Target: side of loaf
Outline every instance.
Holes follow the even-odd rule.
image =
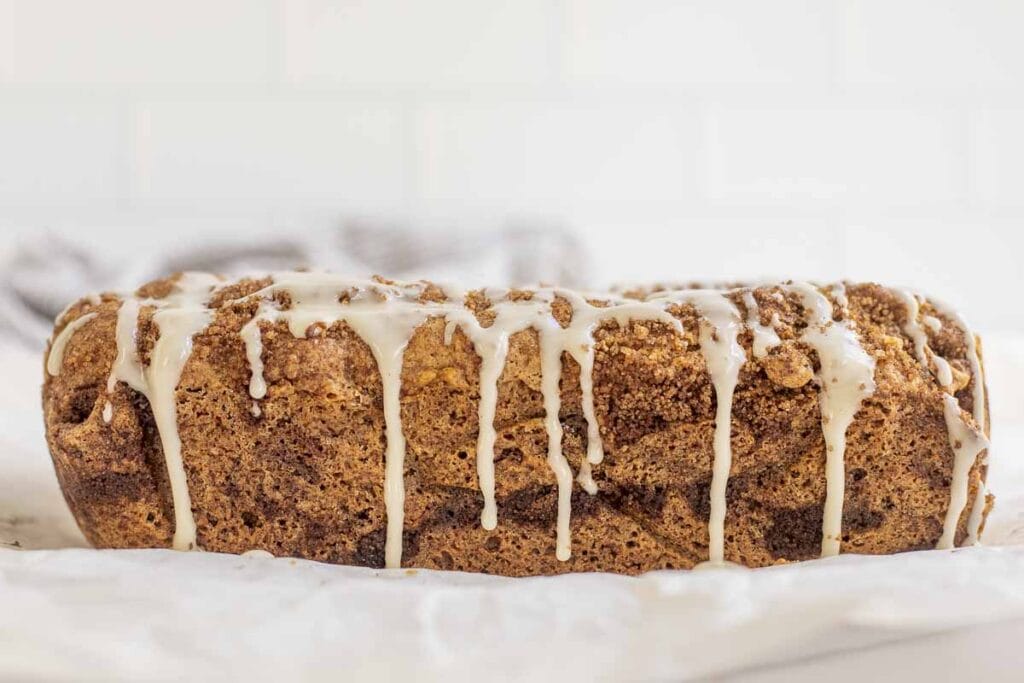
[[[147,284],[130,297],[107,294],[81,299],[60,316],[47,354],[43,402],[48,445],[65,498],[89,542],[101,548],[168,547],[237,553],[253,550],[351,565],[451,569],[517,576],[582,571],[640,572],[728,561],[754,567],[844,553],[886,553],[975,543],[994,499],[985,488],[988,421],[980,342],[954,311],[930,299],[874,284],[818,286],[796,282],[718,290],[661,287],[619,294],[586,295],[554,288],[462,291],[425,282],[357,281],[324,274],[288,273],[234,282],[189,272]]]

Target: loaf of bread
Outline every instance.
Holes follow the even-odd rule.
[[[729,562],[755,567],[845,553],[888,553],[975,543],[994,499],[985,488],[988,422],[980,343],[955,312],[934,300],[874,284],[817,285],[793,282],[721,289],[663,286],[611,294],[583,294],[557,288],[460,290],[456,287],[292,272],[234,282],[191,272],[147,284],[130,296],[105,294],[78,300],[59,317],[47,354],[43,401],[48,444],[65,498],[89,542],[100,548],[170,547],[232,553],[255,551],[353,565],[463,570],[514,576],[582,571],[630,573]]]

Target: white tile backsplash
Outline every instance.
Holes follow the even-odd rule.
[[[427,104],[420,108],[416,126],[419,145],[418,188],[425,201],[443,200],[505,205],[522,209],[564,210],[581,203],[616,201],[656,202],[677,201],[692,193],[697,179],[698,152],[691,111],[672,105],[640,105],[599,102],[571,105],[547,102],[507,102],[499,104],[448,102]]]
[[[972,155],[970,161],[972,198],[983,204],[1001,206],[1024,206],[1024,107],[1011,108],[984,108],[973,111],[970,117],[970,137],[972,141]]]
[[[963,166],[965,160],[959,146],[963,135],[961,117],[941,107],[917,108],[862,106],[857,103],[807,102],[797,106],[712,106],[706,118],[710,196],[715,203],[858,205],[940,205],[963,201],[966,191]]]
[[[1019,87],[1024,84],[1024,61],[1021,50],[1021,28],[1024,23],[1024,4],[1015,0],[867,0],[845,0],[843,22],[846,30],[844,73],[849,82],[949,88],[982,86]]]
[[[992,329],[1024,329],[1024,317],[1000,313],[987,292],[997,280],[1019,289],[1016,258],[1022,244],[1008,236],[1024,219],[1024,90],[1024,4],[1007,0],[648,0],[641,3],[622,0],[243,0],[159,2],[152,0],[0,0],[0,242],[9,227],[49,226],[62,233],[115,235],[126,251],[157,249],[156,233],[246,235],[255,230],[302,230],[337,225],[354,217],[424,226],[568,225],[579,233],[593,258],[595,280],[788,275],[829,279],[844,274],[912,284],[947,295]]]
[[[815,0],[778,0],[771,2],[754,2],[747,0],[648,0],[642,4],[629,0],[565,0],[566,30],[564,53],[567,77],[573,81],[619,84],[821,84],[830,81],[835,63],[833,47],[836,29],[834,3]]]
[[[15,82],[37,84],[164,84],[265,83],[272,57],[275,0],[177,0],[171,3],[154,0],[91,0],[82,3],[71,0],[13,0],[13,41],[7,49],[13,56],[12,78]]]
[[[551,54],[553,49],[555,4],[549,0],[436,0],[429,2],[409,2],[405,0],[291,0],[284,3],[284,46],[287,79],[297,84],[330,82],[366,85],[430,86],[435,85],[544,83],[553,77]]]
[[[106,210],[115,205],[123,195],[123,164],[124,134],[123,117],[117,106],[88,100],[39,99],[20,101],[0,97],[0,209],[28,205],[44,206],[71,205]]]
[[[11,80],[14,68],[14,51],[15,31],[13,19],[14,15],[14,0],[0,0],[0,83]]]
[[[243,205],[251,209],[330,206],[352,211],[403,203],[405,199],[405,130],[401,114],[394,106],[353,102],[256,100],[246,102],[209,100],[185,102],[155,102],[139,104],[135,116],[132,201],[142,206],[187,204],[191,205],[228,206]]]

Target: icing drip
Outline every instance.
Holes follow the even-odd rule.
[[[147,388],[137,348],[137,325],[140,308],[140,301],[134,298],[129,298],[124,300],[119,308],[115,331],[117,352],[115,358],[107,384],[107,394],[112,394],[118,381],[123,381],[136,391],[145,395]]]
[[[981,363],[974,334],[961,316],[947,306],[933,302],[934,307],[955,323],[963,335],[973,384],[972,392],[973,416],[978,437],[984,440],[987,429],[987,422],[984,379]],[[979,482],[968,521],[968,532],[967,543],[972,545],[978,543],[983,510],[987,493],[987,487],[984,482]],[[965,486],[971,467],[961,477],[966,481],[962,484],[954,475],[953,486]],[[987,442],[977,452],[988,449]],[[954,469],[958,452],[954,451]],[[981,463],[987,464],[987,452]],[[963,421],[958,412],[958,421]]]
[[[77,306],[81,300],[77,301],[73,301],[66,306],[54,319],[54,325],[59,326],[64,322],[71,310]],[[102,302],[102,297],[98,294],[94,293],[83,297],[84,300],[93,306],[99,306]]]
[[[494,426],[498,397],[498,384],[505,365],[511,335],[534,326],[547,312],[547,300],[542,300],[538,294],[533,300],[520,302],[506,302],[494,306],[495,319],[489,327],[483,327],[458,299],[438,308],[438,313],[446,317],[445,343],[450,345],[455,329],[459,328],[468,336],[481,360],[480,375],[480,399],[478,407],[478,435],[476,451],[477,476],[484,501],[481,522],[483,529],[492,530],[497,527],[497,509],[495,495],[494,464],[494,447],[497,435]],[[485,294],[490,298],[501,298],[506,294],[498,290],[490,290]]]
[[[636,318],[664,322],[681,331],[678,321],[664,310],[665,304],[618,300],[607,306],[595,306],[576,293],[549,288],[538,290],[527,300],[499,301],[491,306],[496,318],[485,328],[463,304],[461,292],[442,303],[418,302],[422,287],[403,288],[372,282],[343,280],[326,274],[288,274],[276,277],[274,284],[257,294],[266,297],[277,292],[288,292],[292,306],[285,312],[266,302],[241,332],[251,370],[250,393],[255,400],[265,397],[267,389],[263,373],[260,321],[286,320],[293,335],[304,336],[311,325],[344,321],[373,349],[384,383],[387,442],[385,503],[388,514],[387,566],[400,566],[404,494],[401,477],[404,449],[399,404],[402,351],[418,325],[430,317],[445,318],[444,341],[450,345],[456,328],[462,329],[481,358],[476,465],[484,504],[480,522],[485,530],[497,528],[494,468],[495,420],[499,381],[506,362],[510,336],[522,330],[537,330],[542,359],[542,394],[548,438],[548,461],[558,485],[557,556],[564,561],[571,554],[570,529],[572,474],[561,448],[560,398],[561,354],[568,353],[581,367],[582,408],[588,428],[588,450],[577,479],[587,492],[597,493],[590,468],[603,460],[603,448],[593,402],[594,329],[604,320],[615,320],[621,326]],[[552,305],[556,298],[564,298],[573,306],[573,317],[565,329],[553,318]],[[507,298],[507,291],[487,290],[484,295],[493,300]],[[350,295],[347,304],[338,300],[346,293]]]
[[[196,548],[196,529],[181,451],[181,443],[177,425],[175,393],[184,366],[191,354],[193,337],[207,327],[212,319],[212,314],[205,304],[219,280],[213,276],[197,273],[185,273],[175,284],[175,291],[162,300],[126,298],[119,309],[116,328],[117,352],[107,386],[108,394],[112,393],[118,381],[123,381],[148,399],[159,434],[170,483],[174,508],[175,528],[172,546],[178,550],[190,550]],[[137,327],[139,311],[142,305],[157,308],[152,319],[159,329],[159,335],[152,350],[148,367],[143,368],[137,349]],[[111,410],[104,409],[104,419],[109,422],[108,415],[112,418],[112,403]]]
[[[740,370],[747,358],[737,339],[742,325],[739,311],[731,301],[719,292],[694,290],[669,295],[678,303],[692,303],[702,317],[700,329],[700,346],[716,395],[716,411],[713,448],[714,455],[710,493],[709,540],[709,562],[724,563],[724,531],[727,485],[731,467],[731,421],[733,397]]]
[[[874,373],[875,361],[862,348],[854,331],[847,323],[832,320],[832,304],[814,287],[806,283],[796,283],[785,287],[800,295],[808,317],[808,325],[800,338],[817,352],[821,367],[817,374],[823,434],[826,446],[826,499],[824,508],[822,534],[822,557],[837,555],[840,549],[843,501],[845,494],[845,464],[846,432],[863,400],[875,391]]]
[[[773,316],[771,325],[765,326],[760,321],[759,307],[751,289],[743,292],[743,301],[748,313],[747,324],[753,334],[753,342],[752,351],[755,358],[764,358],[771,348],[779,345],[781,341],[774,328],[777,321],[777,316]]]
[[[845,284],[841,283],[835,283],[829,287],[829,291],[841,309],[845,311],[849,309],[849,301],[847,296]]]
[[[969,474],[979,453],[988,447],[988,443],[984,436],[972,429],[963,421],[959,404],[955,397],[948,394],[944,396],[944,414],[949,434],[949,442],[954,454],[954,461],[949,505],[944,523],[943,534],[935,547],[945,549],[954,547],[956,531],[961,514],[966,506],[968,495]]]
[[[490,327],[484,328],[471,316],[462,322],[461,327],[470,338],[481,360],[480,379],[480,400],[478,408],[478,437],[476,453],[477,474],[484,502],[481,518],[482,528],[493,531],[497,525],[497,508],[495,494],[494,448],[496,440],[496,433],[494,425],[498,399],[498,384],[505,366],[511,335],[531,327],[547,310],[547,303],[539,300],[519,303],[506,302],[495,306],[495,319]],[[446,324],[445,333],[457,326],[459,321],[452,317]],[[504,295],[491,292],[488,296],[500,297]],[[548,401],[547,393],[543,394],[546,408]]]
[[[936,355],[933,351],[932,359],[935,369],[936,377],[942,387],[947,390],[952,386],[953,380],[952,370],[950,365],[943,357]]]
[[[906,319],[901,329],[911,338],[914,345],[915,354],[920,364],[925,368],[929,368],[928,356],[926,352],[928,341],[927,335],[918,323],[920,307],[916,296],[909,292],[902,290],[891,290],[894,295],[901,300],[905,308]]]
[[[563,352],[568,353],[581,367],[580,379],[582,398],[582,407],[588,430],[588,450],[580,471],[579,480],[583,489],[594,495],[598,489],[592,478],[592,466],[603,462],[604,452],[594,407],[592,377],[594,358],[594,330],[603,320],[614,320],[622,328],[632,320],[653,320],[667,323],[681,332],[679,322],[664,310],[664,303],[631,302],[620,300],[606,307],[593,306],[584,298],[568,291],[544,290],[540,300],[551,302],[557,296],[568,300],[573,307],[573,316],[568,326],[563,329],[549,312],[545,314],[543,327],[539,330],[541,350],[542,380],[542,392],[545,406],[546,426],[549,439],[548,460],[558,484],[557,558],[564,561],[570,558],[570,522],[572,473],[562,453],[562,428],[558,416],[560,400],[561,357]]]
[[[974,383],[972,392],[973,404],[973,416],[979,430],[983,433],[987,430],[986,400],[984,382],[984,377],[974,335],[959,315],[951,314],[963,332],[967,348],[967,354],[971,369],[972,378]]]
[[[931,331],[936,333],[942,330],[942,322],[937,318],[933,316],[923,316],[922,321]]]
[[[594,350],[593,329],[594,325],[590,325],[585,333],[588,338],[584,341],[580,341],[577,347],[567,349],[572,357],[576,360],[580,367],[579,379],[582,398],[582,410],[587,426],[587,454],[583,461],[584,465],[581,471],[590,472],[590,466],[602,463],[604,456],[603,444],[594,404],[593,385]]]
[[[453,320],[447,320],[444,331],[444,343],[446,346],[450,346],[452,342],[454,333],[458,326],[457,321]]]
[[[909,292],[902,290],[891,290],[904,305],[906,310],[906,320],[901,328],[909,336],[914,344],[915,355],[923,367],[928,369],[933,365],[935,375],[941,386],[948,389],[952,385],[953,379],[951,368],[946,360],[932,351],[928,345],[928,336],[917,321],[920,311],[920,306],[916,296]],[[929,362],[929,352],[931,356],[931,366]],[[929,319],[938,322],[934,317]]]
[[[153,349],[149,366],[145,370],[147,395],[160,436],[171,488],[175,515],[174,548],[180,550],[195,549],[196,527],[192,513],[187,478],[182,458],[180,437],[177,427],[175,392],[183,367],[191,354],[193,336],[206,328],[213,316],[203,305],[178,309],[157,311],[153,319],[160,329],[160,335]]]
[[[423,285],[411,285],[403,288],[372,281],[354,281],[316,273],[288,273],[275,276],[273,284],[256,293],[268,299],[277,293],[287,293],[291,299],[291,307],[285,311],[264,300],[256,315],[240,332],[251,368],[250,395],[256,399],[264,398],[267,388],[263,375],[261,321],[285,321],[292,335],[298,338],[305,338],[314,324],[328,325],[345,322],[370,348],[381,376],[386,439],[384,489],[384,499],[387,522],[385,549],[385,565],[390,568],[401,567],[405,491],[403,475],[406,445],[401,423],[401,373],[405,349],[415,328],[429,317],[432,306],[415,304]]]
[[[404,520],[404,476],[405,440],[401,425],[400,398],[402,361],[409,338],[418,321],[408,320],[396,326],[383,316],[368,317],[356,318],[346,321],[370,347],[377,362],[383,385],[384,414],[386,429],[385,505],[387,518],[387,531],[385,551],[385,566],[390,567],[401,567]]]
[[[558,487],[558,502],[556,556],[560,561],[567,561],[571,555],[570,522],[572,484],[573,480],[571,469],[562,451],[562,442],[563,431],[559,417],[560,405],[561,347],[558,343],[557,331],[543,328],[540,332],[541,370],[541,381],[545,412],[545,425],[548,437],[548,463],[555,475]]]
[[[599,492],[599,488],[596,482],[593,478],[593,465],[585,457],[581,463],[579,472],[577,476],[577,481],[584,490],[591,495],[595,495]]]
[[[536,291],[528,301],[505,301],[494,304],[495,321],[485,329],[461,308],[448,311],[449,320],[446,333],[455,321],[471,339],[481,360],[480,383],[479,434],[477,446],[478,477],[484,502],[481,523],[489,531],[497,526],[497,510],[495,498],[494,457],[495,432],[493,424],[497,402],[497,384],[505,364],[510,335],[526,329],[536,329],[539,333],[543,356],[555,373],[555,384],[541,382],[547,422],[553,419],[547,409],[558,401],[562,353],[568,353],[580,366],[582,408],[588,431],[587,455],[582,464],[577,480],[588,493],[596,494],[597,486],[592,477],[592,465],[602,463],[604,453],[593,401],[594,328],[605,320],[615,320],[621,327],[636,319],[661,321],[682,331],[677,321],[658,305],[620,300],[606,307],[595,306],[574,292],[549,288]],[[559,485],[559,512],[557,526],[561,534],[568,535],[571,488],[571,479],[564,484],[564,470],[560,465],[561,437],[556,447],[549,428],[549,463]],[[573,306],[573,316],[567,327],[562,328],[551,314],[551,305],[557,297],[567,300]],[[508,294],[499,290],[488,290],[485,295],[491,300],[503,298]]]
[[[67,325],[63,329],[52,342],[46,365],[47,371],[51,376],[58,376],[60,373],[67,344],[75,332],[91,320],[95,318],[97,314],[94,312],[85,314],[76,319]]]
[[[967,503],[970,472],[979,453],[988,447],[987,439],[964,421],[958,401],[949,392],[943,396],[943,411],[950,445],[954,455],[950,492],[950,502],[944,522],[942,535],[936,546],[939,550],[954,547],[956,532],[960,517]],[[949,363],[929,349],[927,336],[917,321],[920,311],[919,303],[915,295],[901,290],[893,290],[906,307],[906,320],[902,329],[914,342],[916,356],[923,367],[928,368],[928,352],[930,352],[936,378],[947,392],[951,391],[953,378]],[[953,314],[949,314],[963,330],[970,360],[976,388],[982,385],[980,377],[980,366],[972,334],[962,320]],[[985,490],[983,483],[978,490],[968,523],[970,542],[976,542],[984,501]],[[923,320],[932,330],[941,330],[941,323],[934,317],[926,316]],[[975,410],[975,419],[982,430],[984,423],[984,411]],[[984,405],[982,398],[977,405]]]
[[[250,368],[249,394],[254,399],[261,399],[265,397],[267,389],[264,374],[264,367],[262,359],[262,334],[259,326],[260,322],[270,318],[259,313],[240,330],[240,336],[244,344],[248,363]]]
[[[476,345],[477,352],[481,354],[480,382],[480,399],[478,409],[478,439],[476,452],[478,480],[484,500],[481,522],[484,529],[493,530],[497,525],[497,509],[495,497],[495,482],[494,449],[496,434],[494,425],[498,396],[498,382],[504,367],[509,344],[507,335],[499,335],[497,339],[490,341],[490,353],[481,353],[487,342],[482,341]]]
[[[558,295],[570,302],[573,308],[573,316],[567,328],[557,330],[560,347],[573,358],[580,367],[581,406],[587,428],[587,453],[582,463],[577,480],[590,495],[597,494],[598,488],[592,477],[592,467],[604,461],[604,450],[594,404],[593,387],[594,347],[594,331],[604,321],[613,321],[623,328],[631,321],[651,321],[665,323],[682,334],[682,328],[678,321],[664,310],[665,303],[637,302],[621,299],[607,302],[608,306],[595,306],[585,298],[568,291],[557,291]]]

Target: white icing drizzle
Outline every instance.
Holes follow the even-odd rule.
[[[587,453],[580,472],[586,471],[589,475],[591,466],[602,463],[604,456],[603,443],[595,410],[593,388],[593,370],[595,358],[593,332],[598,320],[594,320],[591,324],[586,326],[585,330],[586,340],[574,340],[578,343],[574,347],[571,340],[567,347],[568,352],[580,366],[579,380],[581,389],[582,402],[582,410],[588,428],[587,437]],[[592,492],[596,492],[596,483]]]
[[[592,477],[592,466],[603,462],[604,451],[594,407],[592,376],[594,360],[594,330],[604,320],[614,320],[622,327],[632,320],[653,320],[668,324],[681,331],[678,321],[660,307],[627,300],[618,300],[606,307],[595,306],[579,294],[565,290],[547,288],[537,291],[529,301],[502,301],[492,305],[495,315],[494,323],[486,328],[480,327],[473,318],[470,326],[458,321],[473,341],[477,352],[481,357],[479,428],[477,451],[478,476],[484,501],[482,524],[485,529],[494,529],[497,523],[494,483],[494,418],[497,401],[497,383],[505,364],[509,337],[519,331],[531,328],[538,330],[542,353],[542,391],[548,424],[558,419],[548,411],[559,401],[559,384],[562,354],[567,353],[579,364],[582,408],[588,431],[587,454],[581,465],[577,480],[588,494],[596,494],[597,486]],[[571,493],[571,479],[566,481],[559,457],[561,450],[561,436],[556,446],[549,430],[549,462],[559,484],[559,533],[567,538]],[[556,298],[566,299],[573,308],[572,319],[564,329],[554,318],[550,307]],[[507,293],[499,290],[488,290],[485,295],[492,301],[505,297]],[[543,381],[545,359],[550,373],[554,373],[554,383]]]
[[[953,378],[949,363],[929,348],[927,335],[918,322],[920,311],[918,299],[914,294],[901,290],[892,290],[905,306],[907,316],[902,330],[913,340],[917,359],[925,368],[929,367],[929,352],[934,366],[934,373],[939,383],[948,393],[944,394],[943,412],[950,445],[954,455],[950,492],[950,502],[944,521],[943,532],[936,546],[940,549],[952,548],[955,544],[955,537],[960,517],[967,503],[970,472],[979,453],[988,447],[988,442],[983,433],[974,429],[964,421],[958,401],[951,394]],[[947,315],[954,319],[963,332],[975,380],[976,402],[975,419],[980,428],[984,430],[983,388],[980,374],[980,364],[974,342],[974,337],[961,318],[947,309]],[[980,525],[985,492],[983,483],[978,491],[968,522],[969,540],[975,543]],[[941,322],[936,318],[926,315],[922,320],[934,331],[941,330]],[[982,405],[982,410],[977,410],[978,405]]]
[[[219,282],[215,276],[199,273],[185,273],[175,283],[175,290],[163,299],[149,299],[125,298],[119,310],[116,328],[117,352],[107,386],[108,394],[112,393],[118,381],[123,381],[148,399],[160,437],[172,494],[175,522],[173,548],[180,550],[196,549],[196,531],[178,429],[175,393],[184,366],[191,354],[193,337],[209,325],[213,315],[205,304]],[[159,335],[151,352],[149,366],[143,367],[137,351],[137,331],[138,315],[142,306],[154,307],[153,322],[159,327]],[[108,411],[112,419],[112,404],[110,412],[104,407],[104,419],[108,422]]]
[[[446,346],[450,346],[452,342],[454,333],[457,328],[457,322],[454,320],[447,320],[444,331],[444,342]]]
[[[983,434],[986,430],[985,393],[983,372],[974,334],[961,316],[954,310],[931,297],[929,301],[936,310],[949,319],[960,329],[965,343],[967,360],[970,365],[971,373],[974,384],[972,392],[973,402],[973,414],[978,430]],[[951,385],[951,380],[946,386]]]
[[[849,301],[847,296],[845,284],[840,282],[832,284],[828,290],[842,310],[847,310],[849,306]]]
[[[178,431],[175,392],[184,366],[191,354],[193,336],[206,328],[211,320],[210,311],[203,304],[157,311],[152,319],[160,327],[160,335],[153,348],[150,362],[145,371],[148,398],[160,436],[172,494],[175,516],[174,549],[189,550],[196,548],[196,527],[191,508],[191,501],[187,478],[182,457],[180,436]]]
[[[113,414],[113,404],[108,400],[104,403],[104,408],[102,412],[102,418],[106,424],[110,424],[112,420]]]
[[[941,321],[937,318],[933,316],[923,316],[922,319],[923,324],[929,328],[933,332],[937,333],[942,330],[942,325]]]
[[[385,549],[385,566],[401,567],[405,491],[404,480],[405,440],[401,424],[401,373],[405,349],[416,327],[429,317],[433,307],[429,304],[417,304],[416,299],[425,287],[421,283],[402,287],[373,281],[354,281],[320,273],[287,273],[276,275],[272,284],[256,294],[269,298],[278,293],[287,293],[291,300],[290,309],[282,310],[271,300],[261,302],[259,311],[240,331],[251,368],[250,395],[256,399],[264,398],[267,389],[263,374],[262,343],[259,325],[261,321],[284,320],[293,336],[303,339],[314,324],[329,326],[337,322],[345,322],[370,348],[381,374],[386,441],[384,485],[384,498],[387,522]]]
[[[652,321],[664,323],[681,333],[682,328],[679,322],[665,311],[665,302],[645,302],[622,299],[607,301],[608,306],[596,306],[580,295],[566,290],[547,290],[544,295],[551,301],[556,295],[567,300],[573,307],[572,319],[567,327],[550,327],[547,332],[552,337],[551,350],[559,359],[563,352],[568,353],[580,367],[581,406],[587,427],[587,453],[582,463],[577,480],[585,490],[592,495],[597,493],[598,488],[592,477],[592,467],[604,461],[604,450],[594,405],[593,384],[594,351],[595,343],[593,333],[602,322],[612,320],[623,328],[631,321]]]
[[[269,320],[269,316],[258,314],[240,330],[240,336],[243,341],[250,370],[249,394],[254,399],[261,399],[265,397],[267,388],[264,376],[264,367],[262,359],[263,348],[261,331],[258,323],[264,320]]]
[[[928,369],[934,364],[934,373],[941,386],[948,389],[951,385],[953,380],[952,371],[948,362],[933,351],[928,345],[928,336],[917,321],[920,313],[920,305],[917,298],[913,293],[904,290],[894,289],[890,291],[904,304],[906,311],[906,319],[902,327],[903,331],[910,337],[914,345],[915,355],[923,367]],[[929,362],[929,352],[931,356],[931,366]]]
[[[92,305],[93,306],[99,306],[102,302],[102,298],[100,294],[96,293],[92,293],[79,300],[70,302],[55,318],[54,321],[54,326],[60,326],[67,317],[71,310],[74,309],[83,300]]]
[[[490,335],[485,339],[482,335],[474,341],[474,345],[481,358],[479,382],[480,388],[480,399],[478,407],[478,438],[476,451],[478,480],[484,500],[481,523],[485,530],[494,530],[497,525],[497,510],[495,494],[494,446],[497,438],[494,423],[498,399],[498,382],[505,365],[509,344],[509,332],[504,334]]]
[[[563,431],[559,417],[560,406],[561,348],[559,344],[556,330],[547,327],[539,331],[541,359],[541,382],[545,413],[545,425],[548,436],[548,463],[555,475],[558,486],[558,500],[556,557],[561,561],[567,561],[571,555],[570,520],[571,504],[571,495],[573,476],[568,463],[562,452],[562,441]],[[552,320],[553,327],[558,327],[557,322]]]
[[[497,440],[494,422],[498,399],[498,383],[505,366],[511,335],[539,324],[546,317],[550,317],[547,299],[539,292],[532,300],[524,302],[504,302],[494,305],[495,319],[488,328],[481,327],[474,317],[463,321],[461,327],[470,338],[481,358],[480,381],[480,402],[478,408],[478,438],[476,452],[478,479],[484,502],[481,518],[482,528],[493,531],[497,525],[497,509],[495,487],[494,446]],[[549,387],[543,381],[543,367],[542,363],[542,388],[545,410],[549,411]],[[558,529],[562,529],[562,483],[559,479],[559,518]],[[449,327],[459,326],[459,320],[451,317],[446,324],[446,335]],[[488,299],[503,297],[503,293],[488,291]],[[558,388],[556,383],[554,400],[558,400]],[[557,322],[550,318],[548,323],[557,326]],[[560,353],[557,359],[560,376]],[[556,479],[560,471],[555,471]]]
[[[873,394],[876,387],[874,380],[875,360],[864,351],[854,331],[847,322],[837,322],[832,319],[832,304],[812,285],[805,283],[795,283],[784,287],[800,295],[808,317],[808,325],[800,338],[817,352],[821,367],[817,374],[823,434],[826,446],[826,499],[824,508],[822,534],[822,557],[837,555],[840,551],[843,502],[845,495],[845,464],[846,432],[863,400]]]
[[[932,299],[932,304],[935,309],[954,322],[963,335],[973,383],[972,393],[973,415],[976,428],[974,432],[977,438],[985,440],[985,444],[972,456],[971,465],[962,475],[963,483],[956,478],[956,457],[961,454],[954,450],[954,479],[952,487],[967,487],[969,474],[978,453],[989,448],[985,435],[987,428],[984,376],[974,334],[961,316],[954,310]],[[973,545],[979,542],[980,527],[983,520],[983,510],[988,489],[984,482],[979,482],[968,521],[967,545]],[[956,514],[957,522],[964,506]],[[957,411],[958,422],[964,421]],[[953,496],[951,492],[951,510],[953,507]],[[987,463],[987,452],[982,464]],[[973,440],[970,447],[965,450],[970,450],[974,445]]]
[[[664,305],[622,300],[606,307],[591,305],[582,295],[550,288],[535,291],[529,300],[493,302],[494,322],[485,328],[463,304],[461,291],[440,303],[418,302],[423,286],[401,287],[363,281],[342,280],[328,274],[284,274],[275,277],[274,284],[257,294],[289,293],[292,307],[285,312],[265,302],[252,320],[241,331],[251,369],[250,393],[256,400],[267,395],[263,370],[260,321],[286,319],[292,334],[303,337],[311,324],[344,321],[374,350],[384,384],[387,437],[385,505],[389,515],[385,566],[400,567],[404,496],[401,480],[404,451],[399,402],[402,351],[416,327],[430,317],[445,317],[444,341],[450,345],[456,328],[464,330],[481,359],[477,455],[478,477],[484,503],[480,524],[487,530],[497,528],[494,470],[495,420],[499,380],[506,362],[510,336],[529,328],[537,331],[541,352],[541,386],[548,439],[548,461],[558,485],[558,513],[556,525],[557,558],[567,560],[571,555],[570,526],[572,472],[561,448],[562,430],[559,418],[562,353],[569,353],[580,365],[584,415],[588,425],[588,452],[578,478],[585,491],[596,493],[590,467],[603,461],[603,448],[592,399],[593,331],[602,320],[611,319],[622,325],[633,319],[657,320],[681,329],[677,320],[664,311]],[[558,297],[568,300],[573,306],[573,318],[565,329],[553,318],[552,303]],[[494,289],[483,292],[489,300],[506,299],[508,292]],[[350,294],[347,304],[338,302],[343,292]]]
[[[59,375],[62,367],[64,355],[68,342],[77,330],[96,317],[98,313],[92,312],[81,316],[65,326],[52,342],[48,356],[46,366],[48,374],[55,377]]]
[[[914,345],[915,354],[920,364],[925,368],[929,368],[929,362],[927,353],[928,337],[918,322],[920,307],[919,303],[915,295],[904,290],[894,289],[890,291],[904,304],[906,317],[902,329],[911,339]]]
[[[406,443],[401,426],[400,397],[401,385],[401,371],[405,349],[412,332],[421,320],[390,319],[380,315],[362,318],[356,317],[345,321],[370,347],[377,362],[382,381],[386,437],[385,474],[384,478],[387,531],[385,551],[385,563],[387,567],[400,567],[404,524],[404,464]]]
[[[709,563],[724,563],[724,525],[727,505],[726,494],[732,459],[731,448],[731,421],[733,397],[740,370],[747,358],[737,340],[742,325],[739,312],[735,305],[719,291],[691,290],[668,295],[673,302],[693,304],[702,318],[700,329],[700,346],[716,394],[716,410],[713,449],[712,479],[710,489],[709,542]]]
[[[577,481],[584,490],[591,495],[595,495],[599,492],[599,488],[596,482],[593,478],[593,466],[588,459],[584,458],[581,463],[580,469],[577,476]]]
[[[770,349],[778,345],[782,342],[774,328],[779,318],[774,314],[770,326],[763,325],[760,321],[759,307],[753,294],[753,290],[747,289],[743,294],[743,299],[747,312],[747,324],[753,335],[752,351],[755,358],[764,358]]]
[[[946,359],[932,352],[932,360],[935,367],[935,375],[940,384],[943,388],[948,389],[952,386],[953,380],[952,368]]]
[[[969,474],[979,453],[988,447],[987,439],[964,422],[958,401],[952,395],[944,394],[944,413],[949,435],[949,442],[954,454],[954,459],[950,497],[950,502],[944,522],[943,533],[936,546],[940,550],[954,547],[957,528],[961,514],[966,506],[968,495]]]
[[[557,367],[559,377],[555,377],[544,393],[546,405],[555,406],[556,402],[551,400],[550,394],[558,394],[558,382],[561,372],[560,360],[563,352],[568,353],[580,367],[580,378],[582,411],[588,428],[587,453],[581,465],[578,480],[584,490],[593,495],[597,493],[598,488],[592,477],[592,467],[603,462],[604,450],[594,404],[593,390],[594,342],[593,333],[598,325],[607,320],[613,320],[622,328],[632,321],[654,321],[667,324],[682,333],[680,322],[664,310],[666,302],[653,303],[618,299],[603,307],[593,305],[585,298],[572,292],[561,290],[549,290],[546,294],[552,301],[555,294],[569,301],[573,308],[572,318],[568,326],[548,325],[541,333],[542,359],[546,356],[552,371]],[[564,482],[564,472],[560,468],[556,473],[559,483],[559,538],[565,537],[565,543],[559,542],[559,559],[569,559],[568,532],[571,495],[571,478]],[[559,463],[550,459],[556,447],[549,429],[549,461],[554,469]],[[561,455],[561,427],[558,423],[557,454]],[[557,413],[553,416],[548,412],[548,421],[558,422]]]
[[[137,326],[140,309],[140,300],[133,298],[125,298],[119,308],[115,331],[116,347],[116,354],[107,385],[107,394],[112,394],[118,381],[123,381],[136,391],[144,394],[147,389],[141,362],[137,349]]]

